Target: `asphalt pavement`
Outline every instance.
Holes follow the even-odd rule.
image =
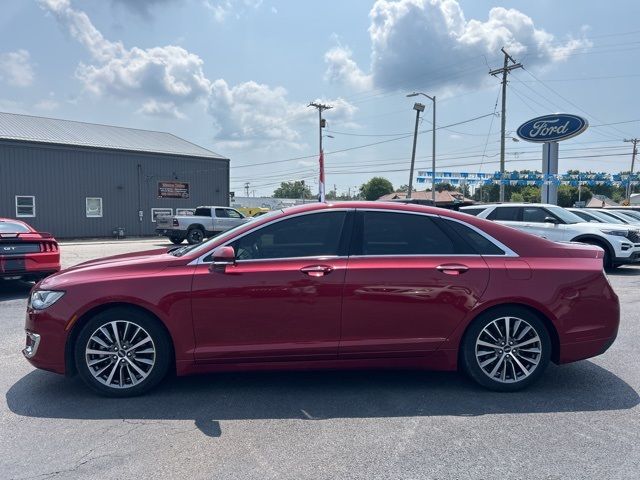
[[[0,479],[168,478],[211,479],[433,479],[631,479],[640,476],[640,267],[624,267],[608,276],[621,300],[622,318],[618,339],[606,353],[593,359],[559,367],[552,364],[541,381],[525,391],[506,395],[485,391],[458,373],[402,371],[251,373],[218,374],[169,379],[147,396],[129,399],[106,399],[94,395],[78,380],[34,369],[22,356],[24,315],[30,284],[0,282],[0,389],[4,400],[0,406]],[[142,241],[84,242],[62,245],[64,267],[97,257],[166,246],[162,238]]]

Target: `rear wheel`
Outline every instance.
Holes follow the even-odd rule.
[[[137,310],[125,308],[116,308],[99,313],[87,322],[79,333],[74,349],[76,367],[81,378],[90,388],[102,395],[114,397],[126,397],[138,395],[146,392],[158,384],[166,375],[171,362],[171,344],[167,334],[154,318]]]
[[[549,362],[551,355],[551,341],[545,325],[538,317],[526,309],[514,306],[499,308],[478,317],[471,325],[466,333],[461,346],[462,366],[470,377],[481,385],[492,390],[507,392],[519,390],[535,382],[543,373]]]
[[[192,245],[197,244],[203,241],[204,237],[204,232],[201,228],[197,227],[190,229],[187,234],[187,239],[188,243]]]

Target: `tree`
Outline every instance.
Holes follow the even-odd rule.
[[[512,202],[517,202],[519,203],[524,202],[524,198],[522,194],[518,192],[515,192],[511,194],[509,201]]]
[[[362,197],[367,200],[377,200],[382,196],[394,192],[393,186],[390,181],[382,177],[374,177],[360,187],[360,193]]]
[[[408,184],[403,184],[405,185],[402,185],[395,191],[400,192],[408,192]]]
[[[295,199],[302,198],[304,193],[304,198],[308,199],[313,198],[313,196],[309,188],[305,185],[304,181],[294,181],[292,182],[282,182],[280,186],[274,191],[273,196],[275,198],[288,198]]]
[[[455,187],[452,185],[448,183],[438,183],[434,186],[437,192],[448,191],[454,191]]]

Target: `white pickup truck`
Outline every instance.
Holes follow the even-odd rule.
[[[219,206],[200,206],[195,209],[194,215],[188,215],[157,217],[156,233],[160,235],[168,237],[173,244],[181,244],[185,238],[192,245],[202,242],[205,238],[214,236],[218,234],[250,220],[241,213],[232,208]]]

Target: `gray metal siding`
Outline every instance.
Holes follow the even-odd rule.
[[[41,145],[23,142],[0,142],[0,217],[15,218],[15,195],[35,195],[36,217],[23,220],[40,230],[50,232],[59,238],[92,237],[111,236],[114,227],[124,227],[127,236],[155,234],[155,224],[151,220],[151,208],[194,208],[198,205],[229,205],[229,160],[202,158],[151,153],[127,152],[67,146]],[[171,180],[190,183],[190,199],[157,199],[157,182]],[[85,197],[101,197],[103,201],[103,216],[99,218],[86,218]],[[142,223],[138,217],[138,197],[144,214]],[[140,182],[138,182],[138,165],[140,165]]]

